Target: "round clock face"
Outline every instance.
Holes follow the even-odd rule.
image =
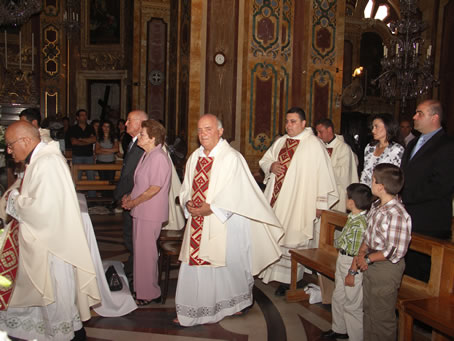
[[[223,53],[219,52],[215,54],[214,59],[215,63],[220,66],[224,64],[226,60],[225,59],[225,55]]]

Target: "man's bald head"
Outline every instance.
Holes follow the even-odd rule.
[[[126,121],[127,133],[133,137],[137,136],[139,133],[141,129],[141,123],[146,120],[148,120],[148,114],[143,111],[139,110],[134,110],[129,113]]]
[[[212,149],[216,146],[220,139],[223,133],[222,123],[217,116],[210,114],[205,114],[199,119],[198,124],[198,134],[199,140],[201,144],[204,148],[206,155],[209,155]]]
[[[20,162],[25,160],[26,158],[40,142],[40,137],[39,130],[35,127],[28,121],[17,121],[8,127],[5,134],[5,138],[7,146],[7,150],[13,157],[16,162]]]

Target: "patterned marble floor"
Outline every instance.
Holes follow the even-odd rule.
[[[255,304],[246,316],[238,317],[230,317],[223,320],[219,323],[188,328],[174,325],[171,320],[176,317],[174,299],[177,278],[177,269],[172,274],[169,290],[169,295],[165,305],[155,304],[140,308],[126,316],[115,318],[106,318],[98,316],[94,313],[92,319],[85,324],[89,340],[220,340],[318,340],[322,331],[330,328],[331,315],[329,306],[317,305],[311,305],[306,302],[300,303],[287,303],[284,298],[274,296],[275,284],[265,285],[257,279],[254,289]],[[122,243],[121,220],[121,214],[115,215],[91,215],[102,259],[126,260],[127,252]]]
[[[159,340],[168,341],[183,340],[187,341],[198,340],[266,340],[275,341],[296,340],[300,341],[309,340],[321,340],[321,331],[330,329],[331,323],[331,317],[330,306],[319,304],[311,305],[307,302],[293,303],[287,303],[284,298],[275,296],[274,292],[277,285],[273,283],[266,285],[256,279],[254,290],[255,304],[246,316],[226,318],[218,323],[187,328],[174,325],[171,320],[176,317],[174,297],[178,273],[175,269],[171,275],[168,299],[165,305],[155,303],[139,309],[125,316],[116,318],[106,318],[98,316],[93,312],[93,318],[85,324],[89,340],[124,340],[128,341],[143,340]],[[126,260],[128,254],[122,243],[121,214],[115,215],[91,215],[102,259]],[[426,335],[417,332],[414,340],[423,341],[431,339]]]

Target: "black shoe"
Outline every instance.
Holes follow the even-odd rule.
[[[86,332],[83,326],[82,328],[74,332],[74,338],[71,339],[71,341],[83,341],[87,340]]]
[[[323,338],[340,339],[348,339],[348,334],[343,334],[337,333],[331,330],[324,332],[322,332],[321,337]]]
[[[160,296],[156,298],[151,300],[153,303],[159,303],[157,304],[161,303],[162,299],[162,296]]]
[[[289,285],[287,284],[280,284],[278,288],[276,289],[275,294],[277,296],[285,296],[287,290],[289,290]]]

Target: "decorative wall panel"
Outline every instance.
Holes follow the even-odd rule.
[[[271,145],[275,138],[284,132],[284,126],[285,114],[289,105],[289,89],[291,85],[292,55],[292,40],[293,2],[286,0],[277,0],[265,1],[257,0],[252,2],[251,12],[248,62],[249,68],[248,87],[247,126],[246,135],[247,139],[243,151],[253,172],[258,169],[257,161]]]
[[[333,75],[331,70],[335,62],[336,55],[335,51],[336,43],[336,22],[337,0],[313,0],[313,7],[312,42],[311,51],[311,60],[313,69],[310,80],[310,98],[308,114],[308,122],[312,123],[318,118],[327,117],[332,119],[333,113],[332,108],[333,90],[334,92],[333,81]]]
[[[146,98],[147,103],[146,110],[149,115],[153,118],[165,122],[166,92],[167,77],[166,68],[167,62],[166,58],[167,46],[167,23],[161,18],[152,18],[148,23],[147,45],[148,49],[147,54],[147,75]]]

